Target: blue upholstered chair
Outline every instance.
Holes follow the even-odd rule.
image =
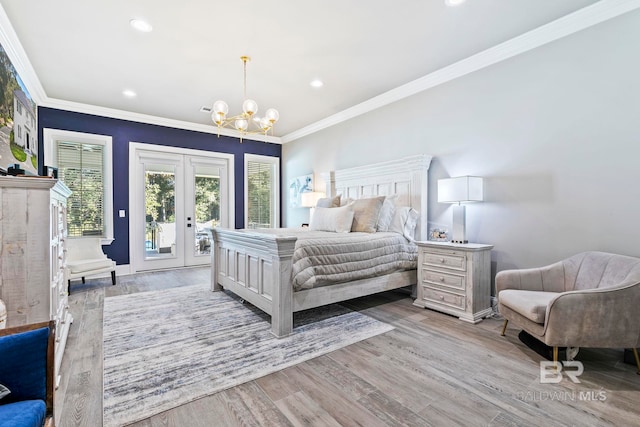
[[[19,427],[26,426],[43,427],[54,427],[53,407],[54,393],[54,351],[55,323],[51,321],[4,329],[0,330],[0,384],[7,388],[10,392],[0,399],[0,427]]]

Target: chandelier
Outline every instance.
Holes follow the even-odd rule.
[[[243,112],[234,116],[228,116],[229,109],[227,103],[221,100],[216,101],[213,105],[212,112],[212,120],[218,128],[218,137],[221,128],[232,128],[240,132],[242,141],[242,136],[249,134],[262,134],[267,135],[270,129],[271,131],[279,118],[279,114],[277,110],[273,108],[267,109],[263,118],[256,116],[258,109],[256,101],[247,98],[246,87],[246,63],[252,59],[248,56],[242,56],[239,58],[243,61],[244,83],[244,101],[242,107]]]

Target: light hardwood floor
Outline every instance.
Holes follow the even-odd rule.
[[[501,321],[490,318],[474,326],[447,315],[415,307],[407,294],[388,292],[350,301],[347,306],[395,326],[394,330],[245,384],[212,395],[141,421],[134,426],[352,426],[405,426],[566,425],[638,425],[640,421],[640,377],[633,366],[622,363],[622,350],[581,349],[577,359],[585,363],[580,385],[565,377],[560,384],[540,384],[539,362],[542,358],[519,341],[518,330],[509,327],[506,337],[500,337]],[[119,285],[112,287],[109,279],[87,280],[87,285],[73,284],[70,305],[74,320],[62,365],[63,378],[56,394],[56,418],[60,427],[100,426],[102,422],[102,321],[104,297],[209,282],[209,268],[191,268],[119,277]]]

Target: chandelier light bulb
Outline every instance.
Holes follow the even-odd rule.
[[[211,116],[212,117],[212,121],[217,125],[220,126],[223,124],[224,120],[224,115],[223,113],[213,112]]]
[[[272,124],[278,121],[279,119],[279,113],[276,109],[272,108],[269,108],[265,113],[265,118],[267,118]]]
[[[213,112],[222,114],[223,116],[227,114],[228,114],[228,106],[225,101],[217,100],[213,105]]]
[[[242,106],[244,113],[250,116],[258,112],[258,106],[256,102],[257,101],[255,101],[251,99],[248,99],[243,102],[243,106]]]
[[[270,120],[266,117],[264,117],[260,119],[260,126],[262,130],[266,132],[270,129],[272,125]]]
[[[243,132],[247,130],[248,126],[248,121],[245,119],[237,119],[235,122],[235,127],[238,131]]]

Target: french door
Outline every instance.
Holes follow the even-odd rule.
[[[130,204],[132,229],[133,234],[130,238],[132,264],[135,271],[140,271],[210,264],[211,236],[208,229],[217,226],[229,227],[232,210],[230,200],[231,192],[230,156],[222,154],[180,149],[151,149],[143,144],[132,144],[135,169],[133,176],[133,199]]]

